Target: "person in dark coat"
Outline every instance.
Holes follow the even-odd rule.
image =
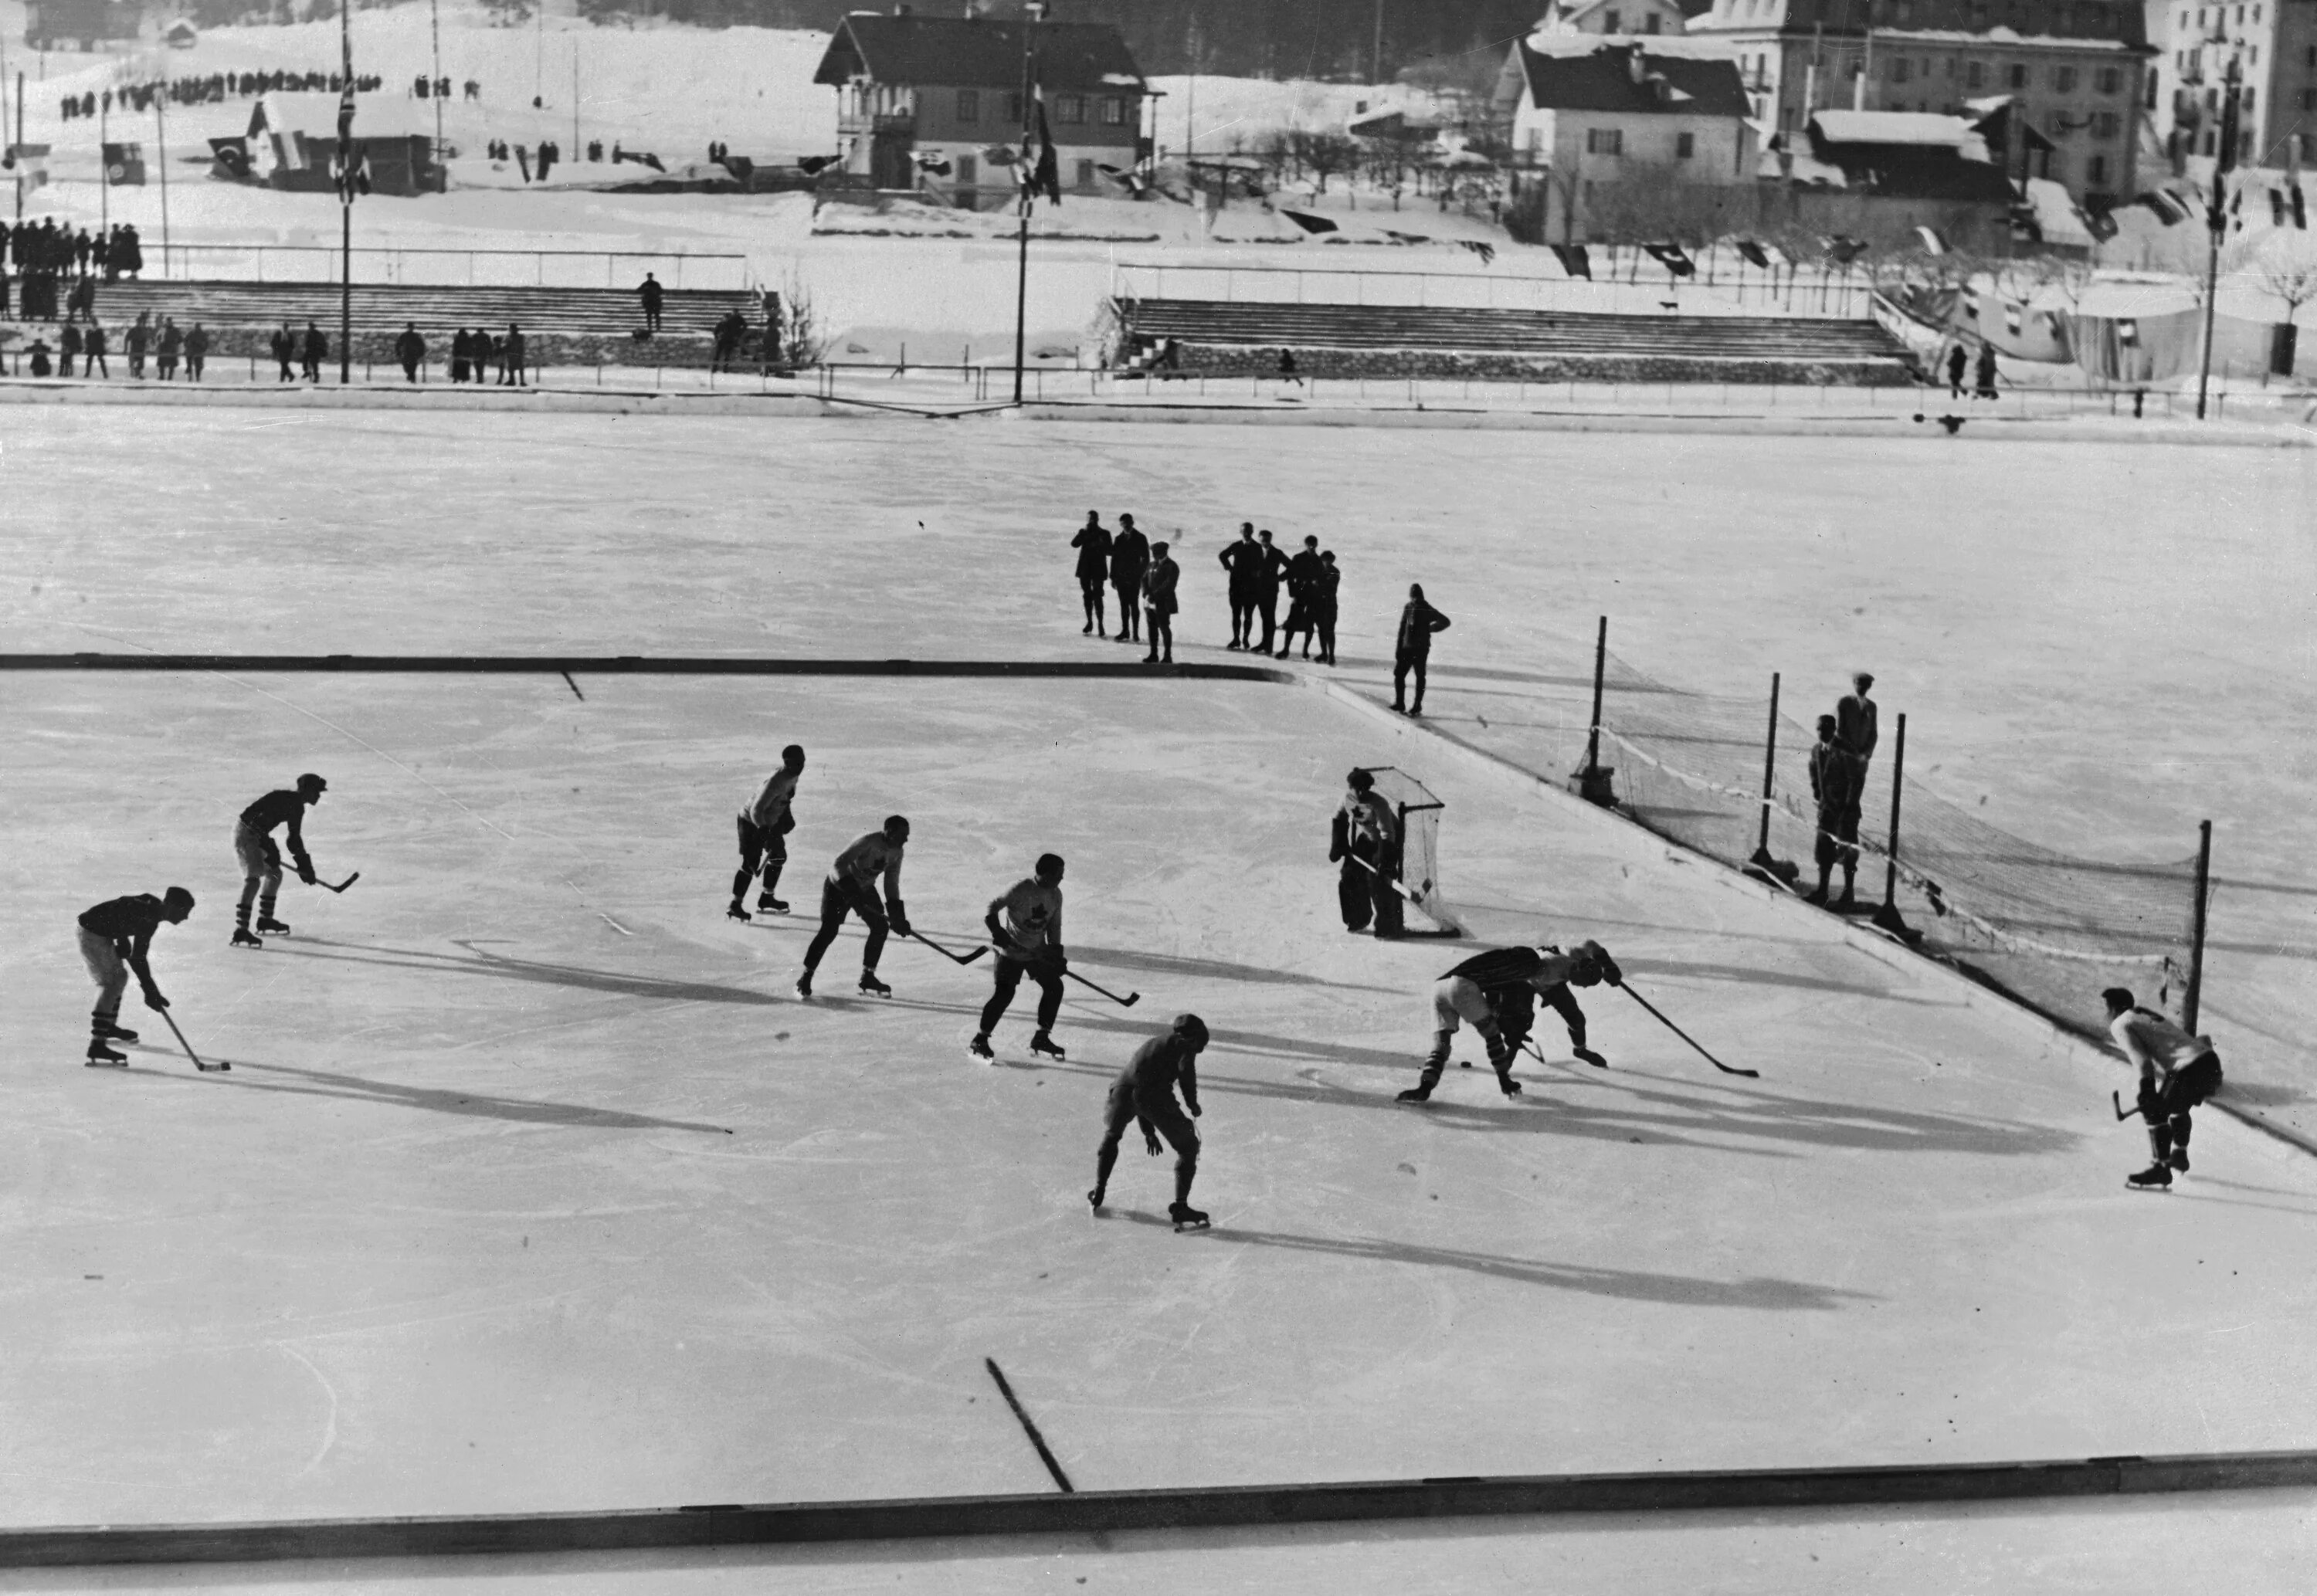
[[[130,376],[142,379],[147,354],[153,331],[148,320],[148,313],[139,312],[124,336],[124,344],[129,361]]]
[[[656,334],[661,326],[664,290],[652,272],[648,272],[645,279],[635,290],[640,299],[645,321],[645,331]]]
[[[1976,364],[1976,397],[1992,400],[1997,399],[1997,357],[1991,344],[1982,343]]]
[[[1952,398],[1959,399],[1964,397],[1965,374],[1969,360],[1964,345],[1959,342],[1952,347],[1946,364]]]
[[[395,354],[405,370],[407,382],[416,383],[419,366],[425,358],[426,345],[423,336],[417,333],[414,322],[407,322],[405,330],[395,341]]]
[[[1317,537],[1306,535],[1302,550],[1286,560],[1284,578],[1290,602],[1289,613],[1281,635],[1276,657],[1288,657],[1295,637],[1300,630],[1304,636],[1303,657],[1310,658],[1312,639],[1313,625],[1310,600],[1310,589],[1321,566]]]
[[[1243,522],[1239,539],[1219,553],[1218,560],[1228,574],[1228,589],[1232,623],[1232,638],[1227,647],[1233,651],[1250,646],[1257,589],[1256,571],[1264,559],[1262,546],[1256,541],[1254,523]]]
[[[328,354],[327,340],[316,323],[310,319],[302,342],[303,377],[309,381],[318,382],[321,378],[321,367]]]
[[[89,377],[102,376],[109,380],[109,364],[106,360],[107,337],[102,325],[92,321],[85,336],[83,374]]]
[[[83,349],[84,341],[81,330],[76,325],[67,321],[60,333],[60,348],[58,368],[58,375],[67,378],[74,376],[75,361]]]
[[[156,348],[158,378],[165,382],[174,380],[183,348],[183,334],[172,317],[165,317]]]
[[[203,325],[197,322],[186,332],[183,344],[187,380],[197,383],[202,380],[206,358],[211,338]]]
[[[1255,651],[1271,654],[1275,644],[1277,622],[1277,607],[1282,580],[1289,562],[1286,554],[1274,544],[1272,532],[1266,529],[1257,532],[1257,546],[1260,550],[1254,575],[1254,608],[1264,624],[1261,642],[1251,645]],[[1250,641],[1253,628],[1249,624]]]
[[[52,375],[49,347],[44,340],[36,337],[30,349],[30,362],[31,374],[36,378],[44,378]]]
[[[1818,876],[1817,886],[1805,901],[1822,906],[1828,904],[1832,868],[1839,862],[1846,880],[1838,906],[1848,908],[1855,903],[1855,877],[1858,860],[1857,837],[1865,765],[1839,743],[1837,717],[1824,714],[1817,718],[1818,742],[1809,753],[1807,770],[1817,807],[1815,856]]]
[[[1413,716],[1420,716],[1432,635],[1449,627],[1450,620],[1426,602],[1420,584],[1412,584],[1400,620],[1396,640],[1393,678],[1395,695],[1394,709]],[[1412,704],[1404,701],[1405,682],[1412,672],[1416,684]]]
[[[1335,629],[1337,615],[1337,591],[1340,576],[1332,550],[1320,555],[1321,571],[1314,579],[1311,599],[1312,620],[1318,634],[1320,664],[1331,667],[1336,664]]]
[[[510,323],[505,339],[501,343],[502,369],[501,386],[527,386],[526,339],[516,325]]]
[[[279,367],[277,382],[290,382],[295,379],[293,362],[296,357],[296,339],[289,325],[286,321],[269,339],[269,348]]]
[[[1149,648],[1142,663],[1172,663],[1171,617],[1177,608],[1176,591],[1180,575],[1179,566],[1169,557],[1169,544],[1161,540],[1151,545],[1152,562],[1145,580],[1143,595]]]
[[[469,379],[472,342],[469,330],[462,326],[456,330],[451,343],[451,380],[455,384],[465,383]]]
[[[1108,530],[1100,525],[1098,512],[1089,509],[1087,521],[1071,539],[1071,547],[1077,549],[1076,574],[1081,589],[1082,605],[1086,622],[1081,633],[1106,636],[1104,593],[1113,539]]]
[[[1132,513],[1122,513],[1119,517],[1119,530],[1113,537],[1111,546],[1110,582],[1116,594],[1122,622],[1115,639],[1124,644],[1141,639],[1141,590],[1151,559],[1150,541],[1136,529]]]

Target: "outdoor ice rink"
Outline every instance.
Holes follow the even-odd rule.
[[[16,1108],[0,1125],[6,1525],[510,1511],[1042,1490],[1049,1482],[982,1367],[996,1358],[1080,1488],[2072,1457],[2308,1446],[2317,1412],[2309,1257],[2317,1160],[2214,1113],[2199,1114],[2194,1173],[2164,1199],[2124,1190],[2145,1144],[2107,1104],[2126,1082],[1932,970],[1358,706],[1295,685],[1180,681],[580,677],[342,676],[6,673],[0,1054]],[[2305,451],[1955,441],[183,411],[10,413],[0,649],[1124,661],[1129,649],[1081,638],[1067,539],[1089,506],[1183,541],[1178,660],[1232,660],[1216,553],[1243,519],[1335,548],[1345,570],[1340,678],[1389,694],[1390,620],[1412,579],[1447,613],[1427,712],[1515,764],[1582,713],[1595,615],[1633,664],[1683,686],[1834,699],[1860,664],[1910,720],[1910,770],[2026,837],[2101,859],[2176,859],[2216,823],[2211,1029],[2279,1121],[2307,1130],[2311,732],[2317,720],[2317,472]],[[2317,1576],[2310,1496],[2292,1492],[2060,1506],[1507,1521],[576,1560],[22,1576],[1,1588],[728,1590],[2092,1590],[2156,1583],[2294,1592]],[[1610,1073],[1570,1064],[1553,1022],[1517,1102],[1459,1070],[1426,1110],[1394,1104],[1429,1038],[1425,988],[1476,944],[1348,939],[1335,916],[1326,825],[1352,762],[1400,764],[1443,796],[1445,888],[1480,943],[1601,937],[1650,995],[1757,1083],[1720,1076],[1614,992],[1582,994]],[[963,1056],[988,978],[895,943],[890,1002],[854,997],[857,932],[830,953],[812,1006],[788,994],[828,856],[892,810],[914,820],[904,894],[918,927],[956,947],[1040,851],[1065,853],[1073,963],[1141,1004],[1067,1003],[1064,1064],[1028,1059],[1025,994],[985,1069]],[[1127,1146],[1104,1221],[1084,1210],[1104,1083],[1137,1042],[1181,1009],[1206,1016],[1200,1236],[1167,1228],[1167,1166]],[[177,881],[201,905],[154,953],[180,1022],[234,1072],[197,1077],[131,996],[130,1072],[79,1067],[89,994],[70,923],[90,902]],[[293,939],[230,953],[236,812],[308,768],[331,780],[307,835],[344,896],[287,888]],[[810,750],[780,921],[726,922],[733,815],[790,740]]]

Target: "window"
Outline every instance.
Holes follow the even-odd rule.
[[[2099,93],[2111,95],[2117,94],[2122,87],[2122,73],[2120,68],[2110,67],[2099,68],[2097,78],[2097,86]]]
[[[1541,125],[1532,124],[1527,129],[1527,150],[1532,160],[1541,159],[1543,153],[1543,129]]]
[[[2242,90],[2242,112],[2248,116],[2253,112],[2255,102],[2255,89],[2249,85]]]
[[[978,121],[980,95],[978,89],[958,89],[955,98],[956,120],[962,124],[971,124]]]
[[[1891,81],[1894,83],[1905,83],[1910,80],[1912,63],[1905,58],[1894,58],[1891,64]]]
[[[2063,94],[2073,93],[2077,87],[2078,78],[2077,67],[2062,66],[2054,70],[2054,85],[2057,92]]]
[[[2087,183],[2093,187],[2104,187],[2108,180],[2108,158],[2102,155],[2096,155],[2089,158],[2087,168]]]
[[[2300,95],[2301,109],[2304,111],[2317,111],[2317,89],[2304,89]]]
[[[1009,126],[1019,126],[1023,122],[1024,106],[1020,93],[1009,93],[1006,96],[1006,120]]]
[[[1686,160],[1692,158],[1695,154],[1695,134],[1691,132],[1677,133],[1676,144],[1676,159]]]
[[[1622,15],[1618,10],[1612,9],[1605,12],[1605,31],[1611,35],[1622,32]]]
[[[1076,188],[1081,192],[1091,192],[1096,187],[1096,163],[1091,159],[1079,159],[1077,163]]]
[[[953,157],[955,187],[966,190],[973,189],[978,183],[978,158],[975,155],[962,154]]]
[[[1615,157],[1622,155],[1622,129],[1590,128],[1587,131],[1587,154]]]
[[[1101,120],[1104,125],[1114,127],[1123,125],[1125,102],[1118,96],[1105,96],[1101,102]]]
[[[2102,111],[2096,114],[2093,119],[2093,135],[2097,140],[2112,140],[2116,137],[2120,128],[2120,119],[2116,112]]]
[[[1067,94],[1056,97],[1054,120],[1064,125],[1082,125],[1086,120],[1086,99],[1083,95]]]
[[[2014,63],[2008,67],[2008,85],[2013,89],[2023,89],[2027,85],[2028,69],[2024,64]]]
[[[1653,35],[1659,33],[1661,19],[1659,13],[1652,13],[1645,17],[1643,31],[1645,34]]]
[[[1983,86],[1984,69],[1982,62],[1973,60],[1966,64],[1965,76],[1966,87],[1975,90]]]

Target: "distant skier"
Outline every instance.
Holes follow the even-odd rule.
[[[1807,768],[1812,789],[1817,803],[1815,858],[1819,883],[1805,901],[1822,906],[1828,904],[1831,867],[1839,860],[1846,882],[1838,906],[1847,909],[1855,905],[1855,877],[1859,854],[1856,844],[1865,765],[1838,739],[1838,722],[1834,715],[1820,715],[1817,724],[1819,741],[1809,753]]]
[[[1586,941],[1571,954],[1553,946],[1503,948],[1477,955],[1456,965],[1436,983],[1433,992],[1436,1039],[1417,1085],[1398,1094],[1398,1101],[1427,1101],[1445,1070],[1460,1021],[1470,1021],[1482,1037],[1504,1095],[1517,1096],[1522,1088],[1510,1075],[1513,1056],[1533,1025],[1535,998],[1541,996],[1564,1017],[1576,1057],[1605,1068],[1607,1061],[1587,1048],[1587,1021],[1570,987],[1622,984],[1622,970],[1598,941]]]
[[[160,899],[147,894],[121,896],[90,907],[78,917],[80,948],[87,968],[100,988],[94,1012],[85,1063],[92,1067],[125,1067],[127,1059],[109,1046],[112,1041],[137,1042],[139,1034],[116,1023],[129,974],[136,974],[147,1006],[158,1012],[169,1006],[154,979],[148,961],[151,939],[161,923],[181,924],[191,914],[195,901],[187,888],[172,886]]]
[[[775,889],[787,859],[784,837],[796,826],[791,805],[807,759],[802,746],[792,744],[783,748],[782,767],[769,777],[751,806],[736,817],[741,865],[733,878],[728,917],[747,923],[753,917],[742,905],[747,888],[761,867],[763,879],[756,907],[759,912],[787,914],[791,905],[777,898]]]
[[[2137,1105],[2147,1128],[2153,1158],[2149,1168],[2126,1179],[2134,1189],[2168,1189],[2174,1172],[2187,1172],[2192,1110],[2216,1093],[2223,1083],[2222,1065],[2209,1039],[2192,1035],[2159,1012],[2137,1005],[2132,991],[2114,986],[2102,992],[2112,1039],[2141,1073]]]
[[[237,855],[245,871],[245,884],[237,909],[237,927],[230,941],[233,946],[257,948],[263,946],[260,937],[251,932],[250,917],[253,902],[258,906],[257,932],[286,935],[292,928],[274,917],[274,911],[282,878],[282,855],[271,834],[276,827],[286,826],[285,838],[300,880],[312,886],[318,878],[301,835],[304,809],[318,801],[327,787],[324,778],[311,772],[300,775],[293,789],[273,790],[246,807],[239,816],[234,840]]]
[[[1338,883],[1339,909],[1348,932],[1357,933],[1374,924],[1376,936],[1390,939],[1405,933],[1400,896],[1395,889],[1400,839],[1399,819],[1389,804],[1374,791],[1374,778],[1367,770],[1355,768],[1346,778],[1347,790],[1332,821],[1329,860],[1341,863]]]
[[[1135,526],[1132,514],[1123,513],[1118,517],[1119,528],[1111,543],[1110,581],[1116,594],[1122,620],[1115,640],[1124,643],[1141,640],[1141,590],[1152,559],[1150,540]]]
[[[1239,539],[1219,552],[1218,560],[1228,574],[1228,596],[1231,613],[1232,638],[1227,648],[1239,651],[1251,646],[1257,588],[1257,572],[1266,558],[1264,548],[1256,541],[1254,523],[1243,522]]]
[[[1100,523],[1098,513],[1090,509],[1086,522],[1071,539],[1071,547],[1077,549],[1076,574],[1081,591],[1085,621],[1081,633],[1108,636],[1105,629],[1105,592],[1113,542],[1111,532]]]
[[[1087,1194],[1092,1211],[1098,1216],[1105,1208],[1107,1186],[1128,1123],[1139,1124],[1150,1156],[1161,1155],[1160,1136],[1176,1150],[1175,1196],[1168,1211],[1177,1229],[1207,1227],[1210,1216],[1190,1207],[1187,1200],[1195,1174],[1201,1141],[1190,1119],[1200,1116],[1194,1061],[1210,1039],[1205,1023],[1194,1012],[1176,1015],[1167,1034],[1144,1041],[1110,1087],[1105,1108],[1105,1132],[1097,1152],[1096,1184]],[[1177,1108],[1173,1091],[1179,1084],[1184,1108]]]
[[[995,1059],[990,1039],[1025,974],[1042,989],[1030,1050],[1063,1059],[1065,1052],[1050,1036],[1063,996],[1062,972],[1068,967],[1061,931],[1063,896],[1060,888],[1066,867],[1060,856],[1049,852],[1037,859],[1033,874],[1014,885],[990,904],[984,921],[997,956],[993,970],[993,994],[981,1012],[980,1030],[968,1047],[973,1057],[986,1061]]]
[[[810,1000],[812,976],[848,914],[859,914],[867,932],[858,990],[863,993],[890,997],[891,988],[876,977],[876,966],[890,932],[907,937],[910,930],[899,892],[900,869],[911,826],[903,816],[889,816],[881,831],[863,834],[838,854],[822,889],[820,926],[807,950],[795,989],[800,1000]],[[881,906],[875,887],[881,875],[884,900]]]
[[[1152,563],[1145,579],[1144,604],[1149,646],[1143,663],[1172,663],[1171,616],[1178,609],[1176,595],[1181,569],[1169,555],[1170,545],[1163,540],[1151,545]]]
[[[1420,584],[1410,584],[1409,602],[1404,605],[1398,629],[1393,674],[1395,710],[1417,716],[1421,713],[1432,635],[1450,626],[1450,619],[1427,602]],[[1411,671],[1416,683],[1412,705],[1404,700],[1404,686]]]

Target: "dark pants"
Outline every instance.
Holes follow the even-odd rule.
[[[296,380],[296,374],[293,369],[292,361],[293,357],[285,354],[277,357],[279,370],[277,382],[290,382]]]
[[[1090,575],[1081,573],[1079,576],[1085,620],[1088,627],[1104,635],[1105,623],[1105,582],[1100,573]]]
[[[736,817],[741,864],[732,881],[733,904],[738,906],[747,887],[761,867],[764,878],[759,906],[768,908],[787,859],[783,833],[756,825],[746,814]]]
[[[1263,637],[1258,647],[1266,652],[1274,648],[1278,600],[1278,588],[1275,585],[1266,589],[1258,589],[1255,596],[1254,608],[1263,621]]]
[[[1821,886],[1825,884],[1831,867],[1839,861],[1847,879],[1855,874],[1859,855],[1856,843],[1861,811],[1854,805],[1822,804],[1818,807],[1815,859]]]
[[[2176,1072],[2161,1087],[2142,1089],[2138,1098],[2138,1109],[2148,1128],[2153,1158],[2163,1164],[2176,1149],[2185,1152],[2192,1129],[2191,1110],[2217,1092],[2223,1083],[2222,1067],[2216,1054],[2208,1052]]]
[[[417,361],[416,357],[404,358],[401,363],[406,373],[406,378],[408,382],[414,383],[417,382]]]
[[[1063,994],[1062,978],[1059,972],[1000,955],[993,968],[993,994],[980,1013],[980,1033],[989,1036],[1008,1008],[1025,973],[1041,988],[1036,1023],[1041,1033],[1050,1030],[1057,1017]]]
[[[872,888],[846,878],[832,878],[824,882],[820,926],[806,952],[803,967],[809,974],[816,969],[848,914],[858,914],[868,932],[862,962],[864,972],[874,971],[889,934],[888,916]]]
[[[1097,1153],[1097,1189],[1105,1190],[1127,1127],[1140,1119],[1147,1119],[1176,1154],[1175,1171],[1175,1202],[1186,1204],[1196,1170],[1200,1144],[1195,1128],[1176,1105],[1170,1092],[1138,1097],[1131,1082],[1121,1078],[1111,1086],[1105,1106],[1105,1133]]]
[[[1342,860],[1338,887],[1339,906],[1347,931],[1360,932],[1373,923],[1378,936],[1393,937],[1405,933],[1401,900],[1391,881],[1392,871],[1389,861],[1379,861],[1364,849],[1355,849]]]
[[[1146,606],[1145,613],[1150,646],[1149,658],[1162,658],[1171,663],[1171,612],[1163,611],[1154,606]]]
[[[1140,600],[1141,583],[1138,578],[1113,584],[1121,617],[1122,636],[1139,638],[1141,632],[1139,620],[1141,608]]]
[[[1255,616],[1256,596],[1252,589],[1234,584],[1230,591],[1230,602],[1232,614],[1233,643],[1244,646],[1251,641]]]
[[[647,331],[657,333],[661,327],[661,307],[658,303],[646,301],[643,308]]]
[[[1428,655],[1425,654],[1402,654],[1396,655],[1393,672],[1395,709],[1404,709],[1412,713],[1420,713],[1426,683],[1426,676]],[[1413,703],[1404,701],[1405,682],[1412,671],[1415,685]]]
[[[1336,663],[1335,642],[1336,609],[1332,603],[1315,608],[1314,620],[1318,635],[1321,664],[1332,666]]]
[[[1309,609],[1302,600],[1299,598],[1292,601],[1287,617],[1280,635],[1279,651],[1283,656],[1292,649],[1295,637],[1300,631],[1304,637],[1304,657],[1310,657],[1314,626]]]

